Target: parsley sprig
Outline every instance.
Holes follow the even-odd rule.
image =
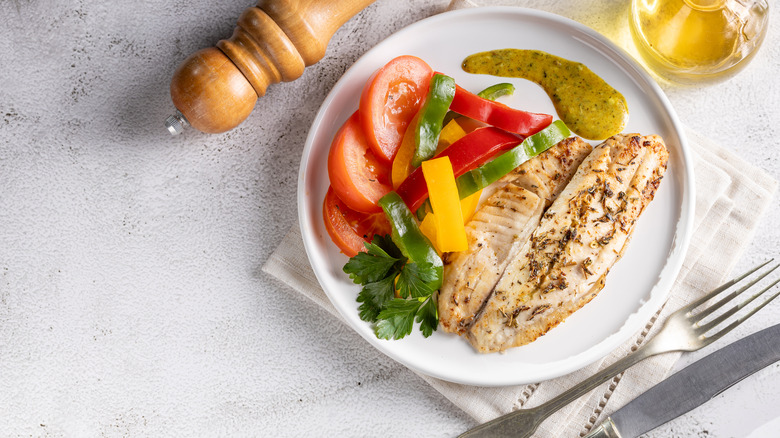
[[[390,237],[375,235],[371,243],[366,243],[367,252],[362,252],[351,258],[343,268],[354,283],[362,285],[362,289],[357,298],[360,318],[365,321],[375,323],[374,330],[377,337],[383,339],[400,339],[411,334],[415,321],[420,324],[420,329],[424,337],[429,337],[438,326],[438,315],[435,297],[435,291],[430,285],[437,275],[433,264],[425,262],[421,263],[410,262],[392,241]]]

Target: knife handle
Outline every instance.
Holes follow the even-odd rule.
[[[256,6],[247,8],[240,17],[231,39],[219,41],[215,47],[203,49],[186,58],[175,72],[170,85],[170,93],[177,112],[166,120],[166,126],[172,134],[177,134],[188,125],[206,133],[221,133],[234,128],[250,114],[259,96],[263,96],[268,85],[282,81],[291,81],[302,75],[304,67],[314,64],[323,57],[329,41],[337,29],[375,0],[259,0]]]
[[[600,424],[583,438],[622,438],[616,426],[609,416],[605,421]]]

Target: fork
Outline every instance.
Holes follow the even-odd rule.
[[[639,362],[649,357],[664,353],[676,351],[695,351],[716,341],[739,325],[778,296],[780,291],[771,296],[762,303],[715,333],[705,335],[718,326],[758,297],[770,290],[780,282],[780,278],[745,300],[719,315],[705,322],[705,319],[752,287],[780,266],[776,264],[756,278],[695,313],[696,309],[727,290],[735,286],[774,260],[771,259],[730,281],[718,287],[704,296],[671,314],[661,329],[656,335],[633,352],[575,386],[543,404],[533,408],[517,410],[473,428],[458,437],[463,438],[512,436],[510,437],[529,437],[548,416]]]

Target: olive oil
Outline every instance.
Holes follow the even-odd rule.
[[[768,3],[763,0],[633,0],[630,21],[631,31],[637,47],[647,64],[660,76],[679,82],[690,83],[718,80],[728,78],[743,68],[756,52],[764,37],[768,22]]]

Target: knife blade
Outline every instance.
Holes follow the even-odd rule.
[[[587,435],[586,438],[635,438],[703,404],[750,375],[780,359],[780,323],[750,335],[714,352],[681,370],[648,390],[618,410]]]

